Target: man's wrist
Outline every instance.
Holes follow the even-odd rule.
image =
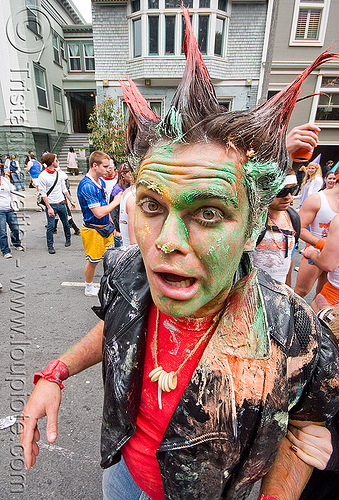
[[[278,500],[277,497],[269,495],[266,495],[262,494],[259,498],[258,500]]]
[[[61,382],[65,380],[69,377],[69,371],[67,365],[59,359],[55,359],[50,362],[45,369],[45,370],[35,373],[33,377],[33,384],[35,385],[41,377],[51,382],[57,383],[62,390],[65,386]]]
[[[319,238],[314,246],[316,249],[321,250],[323,249],[325,245],[325,241],[323,239]]]

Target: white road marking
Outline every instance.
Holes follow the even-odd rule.
[[[85,287],[85,283],[83,282],[63,282],[62,281],[61,286],[76,287]],[[93,283],[94,287],[99,287],[100,285],[100,283]]]
[[[81,455],[77,454],[70,450],[57,446],[49,444],[47,444],[41,441],[39,441],[39,447],[42,449],[48,450],[48,451],[57,453],[72,461],[73,460],[83,460],[87,462],[89,462],[93,464],[97,464],[98,462],[91,457],[85,455]]]

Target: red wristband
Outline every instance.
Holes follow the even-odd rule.
[[[65,386],[61,382],[65,380],[69,377],[69,371],[66,364],[58,359],[54,359],[47,365],[46,370],[35,373],[33,379],[33,383],[35,386],[40,377],[41,377],[51,382],[57,383],[62,390]]]
[[[323,249],[325,245],[325,241],[324,240],[320,238],[321,239],[318,239],[316,244],[315,247],[316,249],[321,250]]]
[[[266,495],[262,494],[259,498],[258,500],[279,500],[275,497],[270,495]]]

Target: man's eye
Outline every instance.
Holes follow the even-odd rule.
[[[214,211],[209,209],[206,209],[202,211],[202,214],[203,218],[209,221],[213,220],[215,216],[215,212]]]
[[[209,224],[215,224],[223,220],[224,216],[222,212],[220,210],[216,209],[208,208],[203,208],[205,209],[200,209],[197,213],[196,211],[195,217],[198,221],[199,223],[208,225]]]
[[[145,201],[141,204],[142,210],[146,213],[153,213],[158,212],[160,208],[159,204],[156,201],[152,200],[148,200],[150,201]]]

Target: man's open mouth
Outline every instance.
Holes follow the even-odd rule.
[[[196,278],[187,278],[187,277],[174,274],[170,273],[160,273],[161,276],[164,281],[170,285],[179,288],[187,288],[193,285],[196,280]]]

